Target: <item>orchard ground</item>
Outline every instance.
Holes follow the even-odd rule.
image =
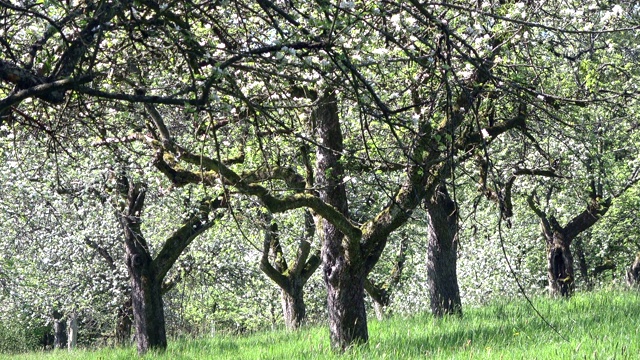
[[[394,316],[384,321],[370,320],[370,342],[366,345],[352,348],[344,354],[336,354],[330,350],[326,326],[310,326],[297,332],[279,331],[267,331],[245,336],[218,335],[213,337],[193,339],[173,339],[165,353],[148,353],[143,359],[412,359],[626,359],[640,358],[640,329],[637,325],[640,314],[640,292],[613,290],[602,290],[594,292],[579,293],[567,300],[539,297],[533,298],[533,304],[554,329],[541,320],[524,299],[501,299],[481,307],[467,307],[463,317],[435,318],[427,313],[409,317]],[[70,351],[41,352],[9,356],[8,359],[129,359],[138,357],[135,347],[124,348],[82,349]]]

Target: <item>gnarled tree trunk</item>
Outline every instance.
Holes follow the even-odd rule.
[[[297,329],[302,325],[303,325],[306,318],[306,306],[304,300],[304,289],[303,291],[304,284],[300,276],[296,276],[289,279],[290,285],[287,289],[281,289],[282,303],[283,314],[286,327],[291,330]]]
[[[461,300],[457,276],[457,259],[458,237],[457,210],[456,205],[449,195],[444,184],[440,184],[433,197],[427,204],[427,208],[429,220],[428,225],[428,238],[429,242],[428,249],[427,270],[431,307],[432,313],[436,316],[452,314],[462,314]]]
[[[576,216],[564,226],[560,225],[553,215],[549,216],[542,210],[538,206],[535,192],[528,196],[527,201],[529,206],[536,214],[539,217],[543,234],[546,240],[547,247],[548,279],[549,285],[548,287],[550,295],[568,297],[572,295],[574,288],[574,281],[575,277],[573,263],[573,258],[570,247],[576,236],[590,228],[594,224],[606,213],[611,205],[611,198],[602,201],[600,196],[596,196],[595,190],[592,195],[591,202],[583,212]]]
[[[345,349],[352,345],[368,341],[368,333],[366,312],[364,298],[364,285],[365,275],[361,268],[348,263],[344,258],[335,257],[335,252],[328,250],[322,259],[328,264],[323,267],[325,281],[327,285],[330,334],[331,343],[334,348]]]
[[[163,304],[161,293],[161,282],[159,282],[154,270],[150,259],[141,254],[128,251],[127,258],[127,263],[130,273],[132,288],[132,303],[134,318],[134,322],[138,351],[140,353],[144,353],[150,349],[164,349],[167,345]]]
[[[146,190],[140,183],[129,184],[127,199],[127,207],[120,217],[120,221],[125,235],[126,264],[129,271],[131,284],[131,297],[138,352],[142,354],[151,349],[165,349],[167,345],[163,304],[161,290],[162,279],[159,279],[145,239],[142,235],[140,227],[140,218],[144,205]]]
[[[323,277],[327,288],[330,337],[332,348],[345,349],[354,344],[367,342],[368,338],[367,320],[364,297],[364,285],[366,273],[359,245],[359,239],[349,239],[333,224],[323,218],[321,225]],[[330,205],[348,218],[348,208],[344,180],[344,170],[340,159],[344,147],[335,93],[330,91],[323,95],[312,115],[320,145],[316,153],[316,184],[321,200]]]
[[[574,287],[574,281],[575,277],[573,265],[573,257],[570,248],[570,244],[562,234],[558,232],[554,232],[552,238],[547,240],[548,244],[547,256],[548,266],[548,284],[550,293],[555,296],[559,295],[564,297],[568,297],[573,293]]]
[[[189,219],[170,236],[165,241],[154,260],[150,254],[148,245],[141,231],[141,216],[144,205],[146,190],[143,184],[130,181],[124,175],[120,180],[118,188],[121,193],[126,196],[126,201],[119,215],[119,220],[124,233],[125,257],[127,267],[129,271],[131,284],[131,300],[138,353],[143,354],[151,349],[165,350],[167,344],[162,296],[163,292],[163,280],[168,272],[186,248],[194,239],[212,226],[219,215],[209,216],[212,210],[223,206],[223,201],[219,198],[214,200],[208,199],[202,200]]]

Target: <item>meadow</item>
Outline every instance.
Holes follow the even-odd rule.
[[[330,350],[327,326],[313,325],[296,332],[282,330],[268,331],[242,336],[221,335],[195,339],[172,339],[165,353],[148,353],[143,359],[426,359],[640,359],[640,331],[638,325],[640,318],[640,293],[629,291],[601,290],[596,292],[578,293],[568,300],[539,297],[533,299],[534,305],[553,328],[535,314],[530,305],[523,299],[501,299],[481,307],[467,307],[463,317],[434,318],[427,312],[410,316],[393,316],[383,321],[369,320],[370,339],[368,344],[352,348],[344,354],[336,354]],[[134,347],[120,348],[82,349],[32,353],[9,356],[8,359],[129,359],[138,357]]]

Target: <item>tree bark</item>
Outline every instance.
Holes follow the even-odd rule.
[[[63,314],[55,310],[53,314],[54,320],[53,326],[54,336],[54,349],[64,349],[67,345],[67,333],[66,322],[64,318],[63,319]]]
[[[142,254],[133,252],[128,249],[127,254],[128,259],[127,263],[130,273],[132,289],[132,305],[133,309],[135,330],[138,352],[142,354],[151,349],[165,349],[167,345],[163,304],[161,293],[161,283],[158,281],[150,260]]]
[[[143,354],[152,349],[165,350],[167,345],[162,295],[163,291],[163,280],[168,272],[186,248],[194,239],[212,226],[217,218],[218,214],[210,216],[212,210],[224,206],[224,201],[219,198],[213,200],[206,198],[200,201],[198,208],[194,210],[190,218],[168,238],[167,238],[154,260],[150,254],[149,247],[141,231],[141,215],[144,205],[146,190],[145,185],[132,181],[123,175],[119,180],[118,188],[122,195],[126,195],[126,202],[121,210],[119,218],[124,234],[125,255],[126,263],[130,275],[131,287],[131,300],[136,340],[139,354]]]
[[[629,268],[627,272],[626,279],[629,286],[636,289],[640,288],[640,254],[638,255],[637,255],[635,260],[631,266]]]
[[[70,350],[75,348],[77,344],[78,334],[78,326],[77,315],[73,313],[70,317],[69,322],[68,343],[68,349]]]
[[[304,284],[300,276],[290,277],[290,285],[288,289],[281,289],[283,315],[286,327],[290,330],[295,330],[299,328],[303,325],[306,318],[306,306],[304,300]]]
[[[364,281],[365,277],[363,271],[352,266],[343,258],[335,258],[335,252],[327,250],[324,260],[330,264],[324,266],[324,277],[327,284],[330,337],[332,348],[344,350],[353,345],[368,342],[368,333],[366,312],[364,300]]]
[[[364,285],[366,273],[360,249],[359,239],[348,238],[333,224],[322,218],[321,223],[323,277],[327,287],[329,323],[331,344],[334,349],[343,350],[357,343],[365,343],[368,339],[367,321],[364,297]],[[346,191],[344,183],[344,170],[340,160],[344,146],[335,93],[329,90],[319,99],[317,108],[313,111],[312,118],[320,142],[316,154],[316,186],[319,190],[320,199],[348,218],[348,209]]]
[[[548,267],[548,285],[551,296],[559,296],[568,297],[572,295],[574,288],[574,281],[575,277],[573,265],[573,257],[570,248],[570,243],[562,233],[555,231],[551,239],[547,239],[548,245],[547,255]]]
[[[146,189],[139,183],[131,183],[129,187],[127,198],[127,208],[120,218],[125,236],[126,264],[129,271],[131,284],[131,296],[134,319],[135,332],[138,352],[142,354],[151,349],[165,349],[167,345],[163,304],[161,293],[162,279],[157,277],[156,270],[148,249],[146,241],[142,235],[140,227],[141,223],[140,217],[144,204]]]
[[[550,296],[557,296],[568,297],[572,295],[574,288],[574,281],[575,277],[573,265],[573,257],[570,247],[573,240],[581,233],[587,230],[606,214],[611,205],[612,199],[601,200],[599,196],[592,197],[591,201],[585,210],[571,220],[564,226],[560,225],[554,216],[549,216],[539,208],[538,209],[535,192],[528,196],[527,201],[529,206],[536,214],[539,218],[543,234],[546,240],[547,247],[548,279],[548,285]]]
[[[116,335],[116,343],[121,346],[129,344],[131,337],[132,319],[133,315],[132,310],[132,303],[130,297],[118,310],[117,316]]]
[[[441,184],[427,206],[428,214],[428,236],[429,242],[428,249],[427,270],[431,307],[432,313],[436,316],[440,316],[452,314],[462,315],[461,301],[457,276],[457,262],[458,234],[457,211],[456,205],[449,195],[444,184]]]
[[[315,234],[312,216],[309,211],[305,211],[305,234],[298,244],[298,252],[294,263],[288,267],[279,239],[278,228],[270,212],[266,216],[267,227],[264,240],[262,257],[260,267],[263,272],[280,287],[283,315],[286,327],[290,330],[295,330],[304,324],[306,313],[306,306],[304,302],[304,286],[310,277],[320,265],[320,259],[318,254],[310,254],[312,240]],[[271,254],[273,265],[268,258]]]

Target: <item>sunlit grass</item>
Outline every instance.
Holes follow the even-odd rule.
[[[145,359],[378,359],[554,359],[640,359],[640,294],[635,292],[610,291],[576,294],[571,300],[534,299],[534,303],[543,316],[556,328],[558,334],[536,316],[528,304],[522,299],[497,301],[480,308],[467,308],[463,318],[453,317],[434,319],[431,315],[421,314],[409,317],[396,316],[382,322],[370,320],[370,340],[367,345],[354,348],[339,356],[329,349],[328,328],[319,326],[307,328],[297,332],[273,331],[240,337],[226,336],[171,341],[166,353],[145,355]],[[137,356],[134,348],[65,351],[26,354],[12,357],[12,359],[129,359]]]

